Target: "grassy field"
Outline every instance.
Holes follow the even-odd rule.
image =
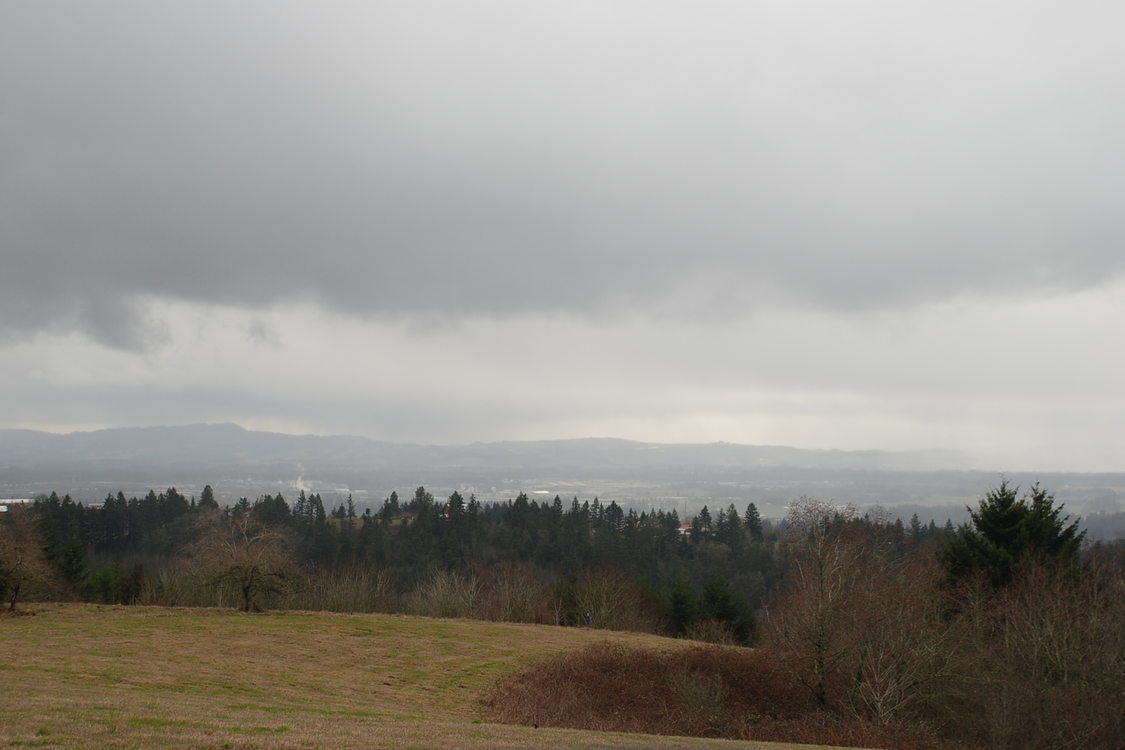
[[[74,605],[28,605],[29,615],[0,617],[0,745],[7,747],[122,748],[388,748],[421,747],[513,748],[781,748],[789,746],[511,726],[483,722],[478,700],[495,678],[539,658],[600,641],[676,649],[683,643],[648,635],[566,628],[398,616],[291,612],[244,615],[228,611]]]

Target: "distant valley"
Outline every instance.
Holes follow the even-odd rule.
[[[864,506],[881,505],[908,517],[962,520],[965,508],[998,480],[1001,472],[971,465],[968,458],[951,451],[911,452],[803,450],[789,447],[729,444],[662,444],[603,438],[454,445],[419,445],[382,442],[354,436],[291,435],[247,430],[232,424],[117,429],[61,434],[22,430],[0,430],[0,498],[31,496],[39,492],[67,492],[86,503],[99,501],[109,492],[135,493],[172,486],[190,494],[211,483],[222,503],[267,492],[295,495],[302,489],[319,492],[331,503],[352,494],[359,505],[377,507],[391,490],[406,491],[423,484],[440,496],[454,489],[474,493],[482,500],[504,500],[522,491],[541,498],[597,497],[640,509],[656,507],[694,514],[701,506],[742,508],[754,501],[766,517],[781,517],[790,500],[806,495]],[[1039,481],[1073,512],[1111,514],[1123,511],[1125,474],[1034,474],[1019,472],[1006,475],[1019,485]]]

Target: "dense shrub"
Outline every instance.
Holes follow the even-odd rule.
[[[542,662],[500,681],[484,702],[485,712],[492,720],[528,725],[545,725],[613,731],[832,744],[909,749],[941,746],[920,732],[878,725],[854,716],[832,715],[819,710],[809,693],[793,679],[788,671],[766,651],[716,646],[699,646],[660,651],[601,644]]]
[[[1125,736],[1125,587],[1117,571],[1093,564],[1081,572],[1040,563],[1025,567],[1009,586],[994,595],[988,578],[965,584],[955,592],[959,611],[951,626],[960,646],[952,688],[934,696],[928,707],[930,715],[951,736],[984,747],[1016,750],[1030,747],[1053,750],[1104,748],[1108,750],[1122,747]]]

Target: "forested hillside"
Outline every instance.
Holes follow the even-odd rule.
[[[481,504],[456,492],[438,501],[421,486],[405,501],[392,492],[378,512],[357,513],[353,502],[326,509],[320,496],[299,494],[291,505],[282,495],[264,495],[220,510],[208,486],[199,499],[185,497],[174,489],[127,499],[121,494],[107,496],[102,505],[87,507],[56,495],[38,499],[30,509],[54,571],[54,591],[101,602],[226,603],[237,581],[214,571],[244,552],[253,551],[260,580],[239,595],[246,608],[282,605],[367,610],[394,610],[679,633],[702,622],[724,638],[748,643],[754,635],[755,615],[774,596],[786,559],[776,528],[760,518],[755,507],[704,510],[686,524],[673,512],[639,513],[597,500],[537,502],[522,494],[505,503]],[[911,544],[939,532],[932,527],[915,530]],[[328,600],[325,592],[352,589],[340,602]],[[898,533],[904,546],[909,540],[899,524]]]

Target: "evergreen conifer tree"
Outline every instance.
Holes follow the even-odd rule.
[[[761,541],[763,537],[763,531],[761,519],[759,512],[755,505],[752,501],[747,507],[744,518],[744,523],[752,538],[756,541]]]
[[[971,524],[962,524],[948,540],[943,551],[943,559],[952,580],[959,580],[979,571],[985,572],[993,586],[999,588],[1011,581],[1020,564],[1026,560],[1064,564],[1077,563],[1080,546],[1086,532],[1079,532],[1077,520],[1069,523],[1069,516],[1060,517],[1062,506],[1054,507],[1052,496],[1035,484],[1020,498],[1017,487],[1010,486],[1005,479],[999,487],[988,492],[975,511],[969,508]]]
[[[216,500],[215,500],[213,488],[208,484],[203,489],[199,500],[198,507],[201,509],[205,508],[217,510],[219,506]]]

